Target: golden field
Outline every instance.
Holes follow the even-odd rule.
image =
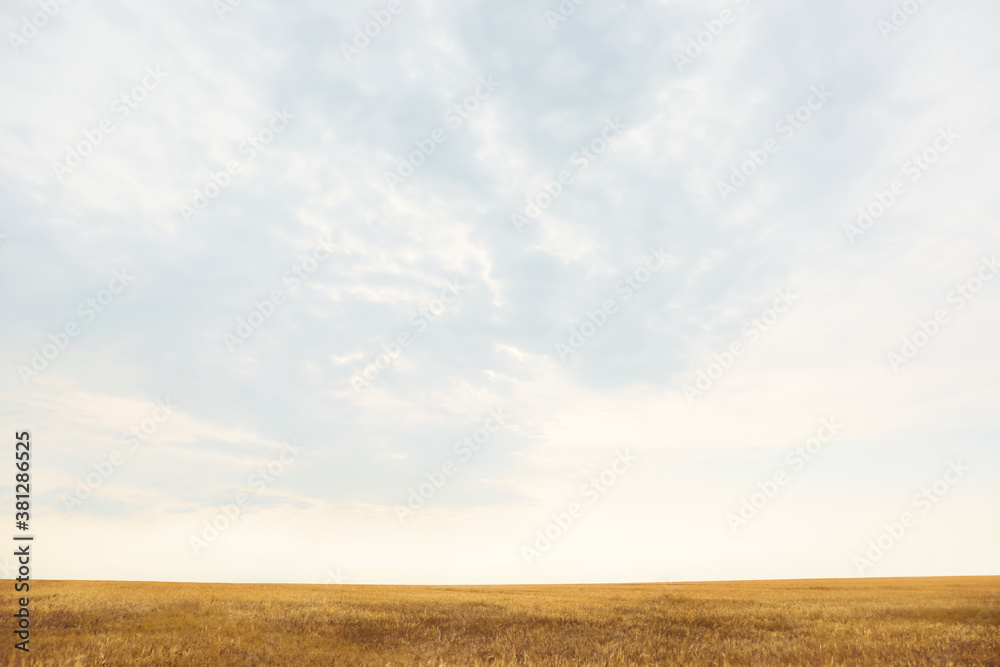
[[[32,651],[28,657],[13,649],[12,619],[15,603],[12,581],[3,581],[0,609],[5,644],[1,665],[283,666],[550,665],[1000,665],[1000,577],[966,577],[609,585],[456,587],[450,586],[256,585],[81,581],[32,581]]]

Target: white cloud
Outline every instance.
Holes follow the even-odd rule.
[[[220,21],[208,5],[156,3],[142,9],[70,4],[23,49],[0,59],[0,133],[0,203],[1,394],[9,428],[30,428],[38,441],[34,486],[40,533],[53,542],[44,570],[55,577],[318,581],[338,565],[357,582],[495,582],[852,575],[852,555],[950,458],[965,457],[977,472],[878,568],[882,575],[986,573],[1000,551],[996,535],[975,520],[996,497],[996,342],[1000,283],[990,283],[961,311],[946,300],[951,289],[1000,249],[997,187],[997,6],[991,3],[929,4],[887,40],[876,27],[892,6],[854,1],[820,6],[753,3],[682,73],[673,52],[732,2],[586,5],[552,32],[539,2],[475,6],[429,2],[410,5],[350,64],[338,46],[372,10],[357,6],[244,4]],[[742,538],[731,535],[723,517],[734,504],[828,416],[840,418],[846,430]],[[518,548],[619,448],[638,451],[643,462],[534,568],[525,569]],[[258,497],[259,506],[203,559],[188,558],[187,535],[247,484],[247,476],[292,438],[307,448],[302,459]],[[511,414],[510,424],[412,522],[400,528],[392,507],[497,405]],[[183,407],[74,515],[65,514],[59,499],[167,395]],[[16,372],[124,264],[136,274],[136,282],[27,385]],[[564,364],[556,349],[655,245],[674,258]],[[171,73],[61,184],[51,167],[156,63]],[[442,114],[490,74],[503,84],[393,193],[383,174],[443,122]],[[843,229],[946,126],[961,136],[862,237],[850,244]],[[716,186],[821,84],[834,96],[724,203]],[[617,116],[630,127],[519,235],[509,220]],[[771,304],[776,289],[792,289],[801,299],[691,405],[682,391]],[[952,320],[908,365],[894,373],[885,356],[937,309],[948,306]],[[274,288],[291,297],[231,354],[222,338]],[[190,225],[177,209],[232,158],[244,167]],[[330,235],[337,250],[296,290],[281,277],[320,237]],[[413,341],[359,396],[349,382],[403,331]],[[285,106],[297,118],[250,161],[239,146]],[[451,279],[463,285],[459,300],[432,318],[421,314]],[[0,14],[9,31],[32,6],[22,2]],[[109,562],[92,535],[127,545]],[[280,565],[286,546],[304,556],[296,571]]]

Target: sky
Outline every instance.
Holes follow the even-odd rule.
[[[17,0],[0,9],[0,204],[0,422],[13,451],[16,433],[30,432],[30,531],[39,578],[355,584],[558,583],[996,574],[1000,555],[1000,342],[1000,188],[1000,48],[996,2],[876,2],[519,0],[497,3],[398,0],[352,3],[210,0],[136,3]],[[3,507],[14,510],[13,468],[2,483]]]

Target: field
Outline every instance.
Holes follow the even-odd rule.
[[[13,649],[11,612],[16,608],[12,582],[3,581],[0,603],[4,641],[0,665],[218,666],[468,665],[1000,665],[1000,577],[832,580],[570,586],[443,587],[189,584],[81,581],[32,581],[32,636],[30,657]]]

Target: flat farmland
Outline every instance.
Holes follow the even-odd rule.
[[[211,584],[91,581],[36,581],[31,583],[31,654],[13,650],[13,614],[16,602],[12,581],[3,582],[0,606],[5,644],[0,665],[218,666],[285,665],[289,666],[596,665],[1000,665],[1000,577],[857,579],[651,584],[531,586],[391,586]]]

